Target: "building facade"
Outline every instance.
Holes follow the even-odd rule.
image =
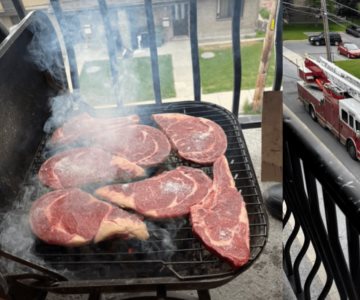
[[[128,48],[134,49],[147,46],[146,18],[143,1],[133,0],[107,0],[112,27],[116,33],[118,43]],[[75,42],[80,40],[92,43],[98,43],[104,36],[102,20],[98,10],[97,0],[76,0],[72,1],[64,0],[61,3],[66,18],[69,32],[73,37]],[[233,0],[198,0],[198,36],[200,42],[226,40],[231,40],[231,23]],[[189,0],[153,0],[153,8],[158,45],[179,37],[186,38],[189,34]],[[240,27],[242,36],[255,36],[259,9],[259,0],[244,0],[242,4],[241,21]],[[18,18],[10,0],[0,0],[0,21],[9,28],[19,22]],[[48,0],[22,0],[26,11],[37,10],[43,10],[52,15]]]

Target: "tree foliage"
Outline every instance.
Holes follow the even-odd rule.
[[[338,5],[337,14],[340,16],[358,16],[360,19],[360,14],[355,12],[356,11],[352,10],[340,5]],[[349,7],[357,10],[359,7],[360,1],[358,0],[337,0],[338,3],[343,4]]]
[[[326,0],[327,10],[332,13],[336,14],[339,16],[356,16],[360,18],[360,13],[357,13],[353,10],[345,7],[340,4],[342,4],[347,6],[356,10],[360,10],[360,0]],[[321,0],[307,0],[307,5],[310,7],[316,8],[320,8],[321,6]]]

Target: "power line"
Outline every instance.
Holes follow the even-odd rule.
[[[320,10],[319,13],[318,13],[307,11],[305,11],[300,9],[292,8],[295,7],[302,7],[307,8],[318,11],[318,9],[305,6],[297,5],[287,2],[282,2],[286,5],[284,5],[284,9],[291,11],[300,13],[316,17],[320,17]],[[339,19],[349,25],[353,25],[358,26],[358,25],[350,21],[345,19],[345,20],[338,16],[332,13],[330,13],[328,12],[329,19],[334,23],[344,28],[348,27],[347,26],[338,22],[340,20]],[[334,18],[337,18],[338,20],[337,22]],[[294,6],[292,7],[290,7],[287,5]],[[337,2],[333,0],[329,0],[332,1]]]
[[[293,7],[300,8],[304,8],[312,10],[320,11],[320,8],[316,8],[308,6],[304,6],[295,4],[288,2],[283,2],[283,4],[292,6]]]
[[[349,25],[353,25],[358,26],[358,25],[348,20],[344,20],[340,17],[334,14],[328,12],[328,16],[330,16],[332,17],[331,21],[343,27],[344,28],[348,27],[338,22],[333,18],[341,19],[341,21],[342,21]],[[303,10],[293,8],[286,5],[283,8],[294,12],[298,12],[306,15],[310,15],[315,17],[319,17],[320,13],[319,11],[319,14],[310,12],[307,12]],[[313,10],[318,10],[315,8],[313,8]],[[287,4],[287,2],[284,2],[284,4]],[[303,6],[301,7],[306,7],[304,6]]]
[[[328,17],[329,20],[338,25],[344,28],[348,27],[344,25],[335,21],[335,20],[330,17]]]
[[[356,24],[350,21],[345,19],[345,20],[342,18],[334,14],[330,13],[327,14],[333,18],[336,18],[340,21],[338,22],[343,21],[341,22],[345,23],[349,25],[353,25],[358,26],[358,24]],[[341,25],[345,27],[347,26]]]
[[[338,2],[334,0],[330,0],[331,2],[336,3],[336,4],[347,8],[348,9],[353,11],[359,14],[360,14],[360,11],[348,6]]]
[[[315,17],[319,15],[314,13],[309,12],[305,12],[305,11],[292,8],[288,7],[285,7],[285,9],[296,12],[300,12],[300,13],[308,15],[315,16]]]

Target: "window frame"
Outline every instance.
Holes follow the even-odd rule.
[[[351,128],[354,129],[354,121],[355,119],[353,115],[349,114],[349,119],[348,117],[349,122],[348,123]]]
[[[341,110],[341,120],[347,124],[348,124],[349,116],[349,114],[346,110],[342,109]],[[344,117],[346,113],[346,119],[345,121]]]
[[[222,16],[220,15],[221,11],[221,3],[224,1],[239,1],[237,0],[217,0],[216,16],[216,20],[228,20],[232,18],[232,14],[233,10],[231,8],[230,11],[230,15],[228,16]],[[242,1],[242,6],[240,10],[240,18],[242,19],[244,15],[245,0]]]

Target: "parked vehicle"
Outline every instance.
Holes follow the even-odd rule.
[[[310,58],[305,59],[304,67],[299,69],[299,75],[302,80],[297,83],[297,87],[299,99],[304,105],[313,120],[318,122],[322,126],[329,129],[339,140],[346,148],[350,156],[355,160],[360,159],[360,101],[358,97],[360,89],[355,88],[351,83],[347,81],[346,72],[338,69],[330,69],[327,65],[323,65]],[[348,85],[348,90],[346,87],[346,82]],[[339,78],[339,82],[335,81]]]
[[[360,26],[354,25],[349,25],[346,29],[346,33],[347,33],[356,37],[360,37]]]
[[[339,45],[337,50],[339,55],[340,54],[346,56],[349,58],[359,58],[360,56],[360,49],[356,44],[352,43],[344,43]]]
[[[323,32],[317,35],[313,35],[308,37],[308,40],[311,45],[317,45],[315,46],[325,45],[325,37]],[[329,34],[330,40],[330,44],[333,45],[338,45],[343,42],[342,41],[341,35],[338,33],[330,32]]]

